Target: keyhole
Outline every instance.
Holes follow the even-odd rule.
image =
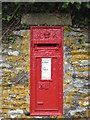
[[[41,84],[41,88],[42,90],[42,86]]]

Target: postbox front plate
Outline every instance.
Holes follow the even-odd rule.
[[[30,63],[30,115],[62,115],[63,113],[63,31],[62,27],[33,27],[35,26],[31,27],[31,38]]]

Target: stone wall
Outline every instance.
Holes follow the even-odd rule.
[[[2,108],[0,104],[0,108],[1,116],[3,118],[31,118],[33,117],[29,116],[30,109],[29,111],[30,101],[30,30],[22,30],[18,31],[13,32],[17,38],[15,43],[6,44],[2,44],[2,52],[0,47],[0,67],[2,70],[0,69],[0,75],[3,77],[0,77],[0,82],[2,82],[2,86],[0,86],[0,91],[2,88],[1,96],[2,94],[2,98],[0,98],[0,102],[2,99]],[[63,44],[64,42],[63,50],[64,52],[63,57],[64,59],[63,64],[64,68],[63,71],[64,75],[63,84],[63,113],[64,113],[62,117],[58,116],[57,118],[88,118],[90,117],[89,104],[88,88],[90,75],[87,74],[90,69],[88,65],[89,63],[88,58],[89,60],[89,48],[88,35],[87,31],[83,31],[79,28],[72,28],[65,26],[64,28],[63,37],[64,35]],[[56,116],[50,116],[50,118],[54,118]]]

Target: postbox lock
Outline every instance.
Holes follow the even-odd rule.
[[[42,90],[42,86],[41,84],[41,88]]]

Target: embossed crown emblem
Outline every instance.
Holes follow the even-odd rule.
[[[45,38],[49,38],[50,36],[50,32],[45,32],[44,35]]]

